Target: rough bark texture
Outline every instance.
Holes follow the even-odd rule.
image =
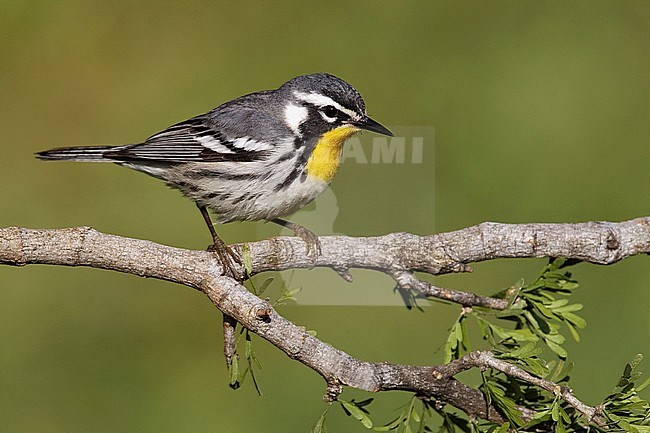
[[[482,393],[455,380],[454,375],[469,368],[493,368],[555,393],[589,418],[594,417],[594,408],[584,405],[566,389],[531,375],[484,352],[475,352],[444,366],[420,366],[365,362],[324,343],[279,315],[268,302],[255,296],[234,279],[223,276],[220,262],[208,252],[180,249],[145,241],[104,234],[87,227],[52,230],[35,230],[13,227],[0,229],[0,264],[20,266],[34,263],[71,266],[88,266],[166,280],[192,287],[205,293],[219,310],[321,375],[328,384],[326,398],[335,400],[343,385],[369,391],[406,390],[440,399],[464,411],[470,416],[504,422],[494,406],[488,412]],[[610,264],[634,255],[650,252],[650,217],[620,223],[596,222],[573,224],[525,224],[519,225],[488,223],[452,232],[422,237],[405,233],[395,233],[380,237],[362,238],[335,236],[320,238],[322,253],[316,260],[308,255],[304,242],[299,238],[281,237],[233,247],[251,256],[252,273],[293,268],[330,267],[345,276],[350,268],[374,269],[391,275],[400,286],[467,306],[478,305],[495,309],[504,309],[503,300],[435,287],[416,278],[414,272],[437,274],[470,271],[469,263],[508,257],[563,257],[599,264]],[[523,419],[529,419],[534,413],[521,407]],[[231,348],[227,342],[225,348],[227,357]]]

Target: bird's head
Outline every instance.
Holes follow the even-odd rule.
[[[318,73],[294,78],[284,84],[278,91],[284,105],[284,119],[286,123],[295,133],[304,138],[321,136],[330,131],[338,130],[352,134],[360,130],[366,130],[389,136],[394,136],[389,130],[366,115],[365,103],[359,92],[352,86],[340,78],[324,73]]]

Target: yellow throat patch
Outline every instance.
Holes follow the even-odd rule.
[[[361,129],[351,126],[342,126],[327,132],[321,136],[307,162],[306,169],[308,175],[319,179],[328,183],[332,180],[340,164],[344,142]]]

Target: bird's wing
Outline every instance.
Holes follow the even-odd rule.
[[[148,138],[144,143],[122,147],[106,153],[105,157],[122,161],[133,161],[165,163],[191,162],[254,161],[265,158],[272,147],[270,144],[254,140],[247,136],[239,134],[228,133],[227,128],[222,128],[213,122],[206,115],[202,115],[174,125]]]

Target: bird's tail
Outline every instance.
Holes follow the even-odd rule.
[[[36,157],[43,160],[62,160],[86,162],[113,162],[117,161],[108,155],[112,152],[119,150],[125,146],[87,146],[85,147],[74,147],[58,148],[36,153]]]

